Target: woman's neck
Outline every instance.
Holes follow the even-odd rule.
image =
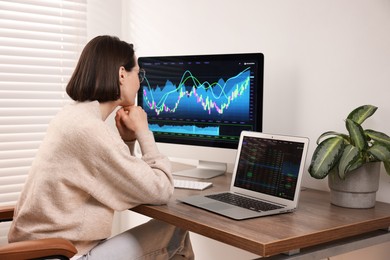
[[[99,103],[99,105],[101,113],[102,120],[105,121],[109,115],[113,112],[118,105],[118,102],[116,101],[108,101],[110,102]]]

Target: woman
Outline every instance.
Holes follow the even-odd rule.
[[[123,211],[141,204],[162,204],[167,202],[174,191],[169,159],[158,151],[152,133],[148,128],[147,116],[143,109],[134,105],[136,94],[144,75],[138,66],[132,45],[111,36],[98,36],[90,41],[84,48],[76,68],[66,88],[67,93],[75,102],[64,107],[51,122],[31,168],[29,175],[16,207],[14,220],[9,235],[9,242],[51,237],[62,237],[72,241],[78,250],[79,259],[166,259],[178,257],[186,259],[193,258],[188,232],[162,222],[154,220],[109,239],[112,226],[114,211]],[[118,107],[115,118],[117,132],[112,130],[104,121]],[[133,153],[136,139],[142,151],[142,158],[135,157]]]

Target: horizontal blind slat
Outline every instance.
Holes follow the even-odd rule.
[[[34,125],[16,125],[0,126],[0,134],[15,133],[30,133],[35,132],[42,133],[46,132],[47,126],[47,124],[42,124],[40,125],[36,124]]]
[[[64,82],[57,83],[31,82],[10,82],[0,81],[0,88],[1,90],[20,91],[34,91],[38,92],[43,91],[65,91],[65,87]]]
[[[60,3],[62,7],[62,8],[77,11],[82,11],[80,10],[86,11],[86,0],[74,0],[70,1],[62,0],[61,1],[55,0],[57,1],[51,0],[13,0],[11,1],[0,1],[1,2],[10,2],[15,3],[28,4],[36,6],[57,7]]]
[[[60,33],[62,34],[71,36],[74,32],[81,31],[80,26],[83,22],[75,19],[70,20],[60,19],[54,20],[56,19],[42,19],[32,18],[28,16],[21,14],[21,17],[17,19],[10,19],[10,14],[1,10],[0,11],[1,18],[0,21],[1,28],[5,31],[7,30],[15,36],[20,36],[17,38],[20,38],[22,32],[30,33],[28,34],[32,36],[34,32],[41,34],[56,34]],[[48,23],[44,20],[50,20],[50,23]]]
[[[0,186],[0,194],[1,194],[12,193],[10,194],[20,192],[21,188],[22,190],[23,184],[23,183],[19,184],[15,184],[7,185]]]
[[[63,99],[59,99],[55,100],[53,99],[51,100],[45,100],[45,102],[43,103],[39,101],[41,100],[29,100],[29,106],[38,107],[61,107],[65,105],[66,104]],[[23,105],[26,101],[27,100],[19,99],[15,99],[11,100],[5,99],[0,99],[0,107],[5,107],[10,108],[23,106]]]
[[[7,169],[11,168],[15,170],[16,172],[13,173],[18,174],[22,174],[26,171],[22,168],[27,166],[30,167],[33,161],[33,157],[29,157],[31,158],[24,158],[14,159],[16,158],[10,159],[0,160],[0,170],[4,171],[4,173],[6,173],[10,171]]]
[[[25,175],[19,175],[15,176],[1,177],[0,180],[2,182],[2,186],[15,185],[20,184],[24,184],[26,177],[27,179],[27,174]]]
[[[18,134],[13,133],[11,134],[0,134],[0,142],[4,142],[21,141],[39,141],[43,140],[45,133],[16,133]],[[17,157],[12,157],[15,158],[19,158]],[[13,158],[9,158],[7,159],[11,159]]]
[[[0,151],[9,151],[14,150],[31,149],[38,149],[41,142],[39,141],[30,141],[26,142],[4,142],[0,143]],[[45,124],[44,126],[46,127],[47,125]]]
[[[62,52],[51,50],[38,49],[30,48],[17,48],[10,46],[0,46],[0,55],[7,55],[21,57],[38,57],[54,59],[77,59],[79,55],[74,52],[70,51],[62,51]]]
[[[25,106],[27,107],[18,107],[10,109],[8,108],[10,107],[0,107],[0,116],[33,116],[35,115],[40,116],[53,115],[57,114],[60,110],[62,108],[58,107],[29,107]]]
[[[20,192],[21,191],[13,193],[2,194],[0,198],[0,206],[4,206],[15,205],[18,199]]]
[[[1,99],[35,99],[40,101],[43,102],[48,99],[62,99],[67,98],[63,90],[57,91],[17,91],[1,90],[1,85],[0,87],[0,95]]]
[[[50,66],[58,67],[62,67],[68,69],[74,70],[76,63],[74,59],[45,59],[41,57],[21,57],[5,55],[0,55],[0,59],[4,65],[16,65],[31,66],[52,67]]]
[[[84,33],[84,30],[72,30],[68,32],[61,31],[53,32],[40,32],[40,33],[29,31],[20,31],[12,29],[0,28],[0,36],[9,38],[16,40],[14,41],[23,40],[30,41],[34,40],[38,40],[50,42],[50,41],[54,42],[71,43],[77,43],[82,41],[86,37],[76,37],[75,34],[78,33]]]
[[[46,41],[42,39],[36,40],[25,40],[27,39],[16,41],[12,38],[8,38],[0,37],[0,45],[9,47],[18,48],[41,49],[45,50],[66,51],[77,52],[78,48],[78,46],[74,43]],[[1,22],[0,25],[1,27]]]
[[[0,125],[21,125],[38,124],[48,124],[53,117],[51,116],[34,116],[36,117],[30,116],[31,117],[27,116],[13,117],[7,116],[9,117],[0,117]],[[1,143],[0,145],[1,147]]]
[[[27,150],[23,150],[11,151],[12,150],[6,151],[0,151],[0,160],[8,159],[23,158],[35,157],[37,150],[35,149],[31,149],[29,150],[25,149]]]

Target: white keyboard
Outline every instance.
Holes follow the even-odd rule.
[[[177,188],[184,189],[203,190],[207,188],[212,186],[212,183],[210,182],[197,181],[189,180],[184,180],[174,179],[174,187]]]

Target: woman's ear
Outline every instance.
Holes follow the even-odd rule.
[[[119,69],[119,79],[121,83],[125,77],[125,73],[126,71],[124,67],[122,65]]]

